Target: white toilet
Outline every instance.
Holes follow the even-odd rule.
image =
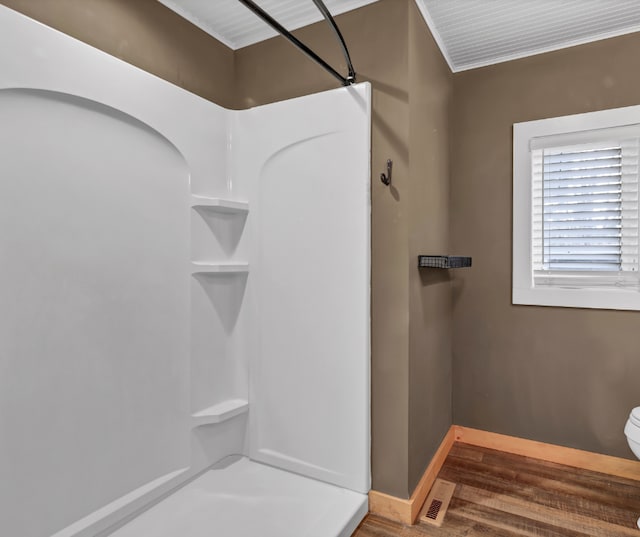
[[[624,430],[629,446],[637,458],[640,459],[640,407],[634,407],[632,410],[626,423]],[[637,522],[638,528],[640,528],[640,517]]]
[[[638,459],[640,459],[640,406],[635,408],[633,408],[625,425],[624,432],[627,438],[629,446]]]

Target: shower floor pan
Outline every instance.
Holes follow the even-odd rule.
[[[368,511],[366,495],[251,461],[243,456],[226,459],[111,534],[111,537],[253,537],[257,535],[263,537],[350,537]]]

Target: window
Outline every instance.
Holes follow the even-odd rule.
[[[640,272],[638,240],[638,165],[640,149],[640,106],[523,123],[514,125],[513,230],[513,304],[520,304],[619,309],[640,309]]]

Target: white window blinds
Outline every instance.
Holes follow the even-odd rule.
[[[610,132],[598,131],[589,138],[589,133],[581,133],[577,144],[569,134],[532,143],[532,256],[535,285],[638,285],[638,185],[639,135],[629,137],[630,126]],[[620,138],[614,135],[623,133],[628,137]],[[552,144],[565,142],[562,146]]]

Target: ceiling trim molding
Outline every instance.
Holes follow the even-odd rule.
[[[424,0],[415,0],[416,5],[418,8],[434,39],[451,71],[455,73],[457,70],[449,55],[443,40],[436,28],[435,24],[429,13]]]

